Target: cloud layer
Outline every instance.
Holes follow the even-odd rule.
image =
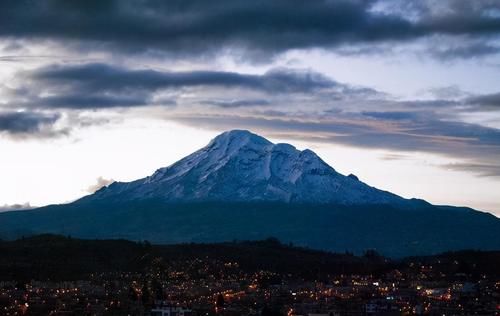
[[[235,72],[213,71],[195,71],[173,72],[144,69],[131,69],[114,65],[90,63],[86,64],[45,66],[20,74],[19,85],[5,89],[3,94],[10,96],[9,105],[16,108],[37,109],[69,109],[82,110],[89,109],[122,108],[157,105],[166,106],[174,106],[181,102],[223,108],[267,106],[272,98],[288,98],[299,95],[313,97],[322,95],[337,100],[374,96],[379,93],[372,89],[341,84],[316,72],[281,68],[268,71],[262,74],[247,74]]]
[[[428,45],[429,55],[464,57],[478,56],[499,53],[499,46],[494,43],[500,31],[499,3],[495,1],[465,1],[455,0],[433,1],[402,1],[324,0],[312,1],[290,0],[257,0],[249,2],[244,0],[225,0],[215,1],[193,0],[189,1],[181,0],[161,1],[157,0],[109,1],[92,0],[78,1],[49,0],[45,1],[11,0],[0,3],[0,37],[27,40],[62,42],[82,50],[113,50],[121,53],[154,52],[170,53],[174,55],[204,55],[220,51],[233,52],[237,51],[260,57],[275,55],[292,49],[335,48],[383,43],[404,43],[414,40],[442,37],[432,41],[440,46]]]

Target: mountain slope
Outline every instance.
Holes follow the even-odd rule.
[[[29,211],[0,213],[0,237],[6,239],[45,233],[61,234],[90,239],[119,238],[134,240],[148,240],[155,243],[170,244],[193,242],[217,242],[237,240],[258,240],[274,236],[284,242],[292,242],[297,245],[332,251],[351,251],[359,254],[368,249],[375,249],[387,256],[396,257],[433,254],[445,251],[467,249],[500,250],[500,220],[492,215],[468,209],[430,206],[413,211],[388,206],[302,205],[283,203],[195,203],[167,204],[161,201],[149,200],[136,202],[75,204],[51,206]]]
[[[245,131],[232,131],[220,135],[207,146],[172,165],[158,170],[151,176],[128,183],[115,183],[73,203],[49,206],[29,211],[0,213],[0,237],[9,239],[33,234],[50,233],[86,238],[123,238],[133,240],[147,240],[157,243],[213,242],[237,240],[257,240],[273,236],[283,241],[323,250],[362,252],[367,249],[375,249],[387,256],[427,255],[445,251],[467,249],[500,250],[500,220],[492,215],[467,208],[435,206],[420,200],[408,199],[366,185],[352,176],[342,176],[309,150],[300,151],[287,144],[273,144],[261,137]]]

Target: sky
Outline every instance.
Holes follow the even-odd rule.
[[[500,216],[500,0],[350,0],[252,0],[180,0],[82,1],[45,0],[39,1],[7,0],[0,3],[0,211],[72,201],[114,181],[128,181],[144,177],[202,147],[218,134],[230,129],[248,129],[273,141],[291,143],[300,149],[311,148],[340,173],[355,173],[362,181],[408,198],[415,197],[437,204],[468,206]]]

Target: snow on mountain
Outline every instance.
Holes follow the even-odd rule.
[[[287,144],[274,144],[262,137],[245,130],[234,130],[220,134],[205,147],[167,167],[159,169],[151,176],[128,183],[116,182],[79,201],[112,200],[117,201],[141,200],[153,198],[171,202],[216,201],[231,202],[271,201],[293,203],[312,203],[319,204],[330,203],[350,205],[365,204],[396,204],[400,206],[408,203],[409,201],[391,193],[373,188],[358,180],[356,176],[345,176],[337,172],[320,158],[311,150],[297,150],[294,146]]]

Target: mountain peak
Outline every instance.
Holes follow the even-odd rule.
[[[264,139],[264,138],[256,134],[251,132],[248,130],[239,129],[235,129],[233,130],[229,130],[222,133],[217,136],[216,135],[216,139],[225,138],[246,138],[250,137],[255,138]]]
[[[272,143],[263,137],[262,137],[247,130],[231,130],[222,133],[217,136],[209,143],[208,147],[212,147],[216,146],[223,147],[237,147],[239,148],[249,144],[252,145],[263,146],[272,145]]]

